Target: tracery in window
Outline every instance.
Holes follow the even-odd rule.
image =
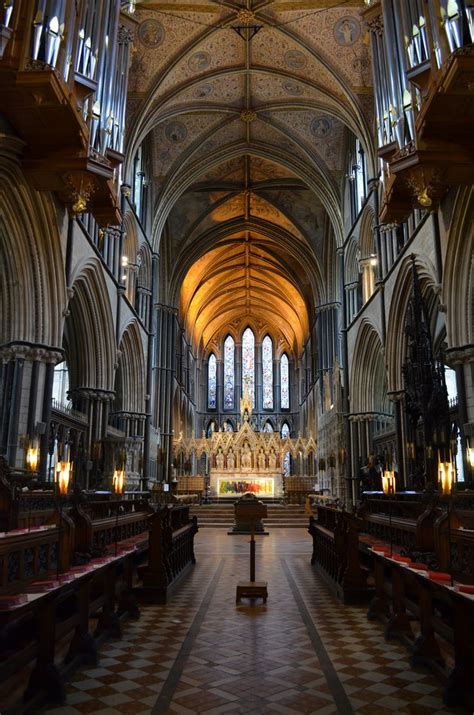
[[[224,409],[234,409],[234,396],[235,374],[234,366],[235,356],[235,344],[233,339],[229,334],[224,343]]]
[[[244,332],[242,338],[242,393],[243,395],[246,384],[248,388],[248,393],[252,401],[252,406],[255,407],[255,339],[253,331],[248,327]]]
[[[289,451],[284,453],[283,464],[283,470],[284,476],[289,476],[291,471],[291,456]],[[281,437],[284,439],[290,437],[290,430],[289,426],[287,422],[282,425],[281,432]]]
[[[283,354],[281,358],[280,369],[280,378],[281,386],[280,384],[281,409],[289,409],[290,405],[289,392],[289,363],[287,355]]]
[[[262,343],[262,364],[263,378],[262,382],[263,388],[263,409],[273,409],[273,344],[271,338],[267,334]]]
[[[214,354],[211,354],[209,358],[208,367],[208,409],[215,409],[217,405],[216,395],[217,379],[217,369],[216,358]]]
[[[272,424],[269,419],[264,423],[263,432],[270,433],[274,432],[274,429]]]

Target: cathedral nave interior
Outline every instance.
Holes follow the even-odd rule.
[[[0,13],[0,712],[122,713],[467,713],[473,710],[474,654],[474,160],[473,156],[474,6],[467,0],[6,0]],[[248,531],[257,559],[249,572]],[[235,598],[241,582],[255,598]]]

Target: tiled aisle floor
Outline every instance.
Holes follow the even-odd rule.
[[[430,674],[409,668],[407,651],[401,645],[384,642],[381,625],[367,622],[364,607],[343,607],[334,600],[324,584],[310,567],[311,541],[303,529],[276,529],[268,536],[259,538],[257,546],[257,577],[268,580],[269,602],[235,606],[235,587],[238,580],[248,578],[248,537],[227,535],[223,530],[202,529],[196,539],[197,564],[168,606],[143,606],[141,620],[125,624],[123,639],[103,645],[99,668],[77,671],[71,678],[66,706],[44,711],[64,715],[83,713],[106,714],[125,713],[163,715],[167,713],[216,715],[220,713],[253,715],[316,713],[320,715],[341,714],[381,715],[391,713],[415,715],[460,712],[446,708],[441,700],[441,689]]]

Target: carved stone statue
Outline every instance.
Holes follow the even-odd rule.
[[[271,449],[268,459],[269,465],[269,469],[274,470],[276,469],[277,461],[275,453],[273,449]]]
[[[222,453],[222,449],[223,448],[219,447],[219,451],[216,455],[216,464],[217,470],[222,471],[224,468],[224,454]]]
[[[235,469],[235,456],[232,449],[231,448],[227,456],[227,470],[231,470]]]
[[[243,469],[251,469],[252,465],[251,460],[251,453],[250,448],[248,443],[245,443],[242,449],[241,454],[241,465]]]
[[[259,470],[265,470],[266,463],[265,456],[265,455],[262,448],[261,447],[258,456],[258,466]]]

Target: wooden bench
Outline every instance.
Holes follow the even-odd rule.
[[[356,516],[338,508],[321,505],[316,505],[316,516],[310,516],[308,530],[313,540],[312,565],[316,565],[322,574],[334,589],[338,597],[346,604],[368,599],[369,591],[367,583],[367,573],[362,567],[359,560],[359,546],[358,535],[360,528],[360,521]]]
[[[2,590],[0,616],[0,711],[5,712],[14,705],[18,695],[30,710],[45,698],[56,703],[63,703],[65,698],[64,676],[70,667],[84,662],[93,665],[97,663],[97,643],[106,636],[121,637],[120,619],[126,615],[138,616],[136,605],[130,597],[130,575],[134,572],[135,550],[131,544],[127,550],[124,545],[119,554],[93,560],[88,564],[58,574],[59,527],[41,533],[22,535],[13,534],[1,539],[3,563],[17,562],[20,566],[9,572],[7,589]],[[24,556],[31,553],[38,554],[39,567],[31,569]],[[64,659],[58,660],[57,651],[60,643],[67,646]],[[91,633],[91,618],[97,626]],[[42,548],[48,556],[40,557]]]
[[[196,518],[190,520],[188,506],[168,506],[155,511],[139,498],[130,504],[127,500],[79,501],[53,512],[50,528],[13,531],[0,538],[0,712],[5,712],[23,698],[26,707],[33,708],[46,698],[55,703],[65,702],[64,677],[71,667],[83,662],[97,664],[97,644],[107,637],[121,637],[121,618],[139,616],[135,595],[143,593],[165,600],[187,566],[194,562],[193,537],[197,530]],[[144,571],[146,589],[140,589],[139,570],[149,559]]]
[[[185,505],[175,506],[166,505],[156,510],[150,521],[150,538],[148,554],[148,562],[140,571],[140,577],[143,584],[136,589],[140,599],[149,602],[166,603],[179,580],[191,565],[195,563],[194,546],[194,537],[198,530],[197,518],[189,516],[189,507]]]
[[[406,644],[411,652],[411,664],[428,666],[444,680],[446,686],[445,697],[448,705],[463,704],[472,709],[474,701],[474,596],[459,592],[451,587],[451,582],[434,580],[426,575],[431,572],[412,569],[395,561],[384,555],[373,553],[375,585],[375,597],[370,605],[368,615],[369,619],[377,618],[385,623],[385,639],[397,638]],[[452,667],[444,657],[449,653]],[[474,538],[470,537],[471,547],[474,548]]]

